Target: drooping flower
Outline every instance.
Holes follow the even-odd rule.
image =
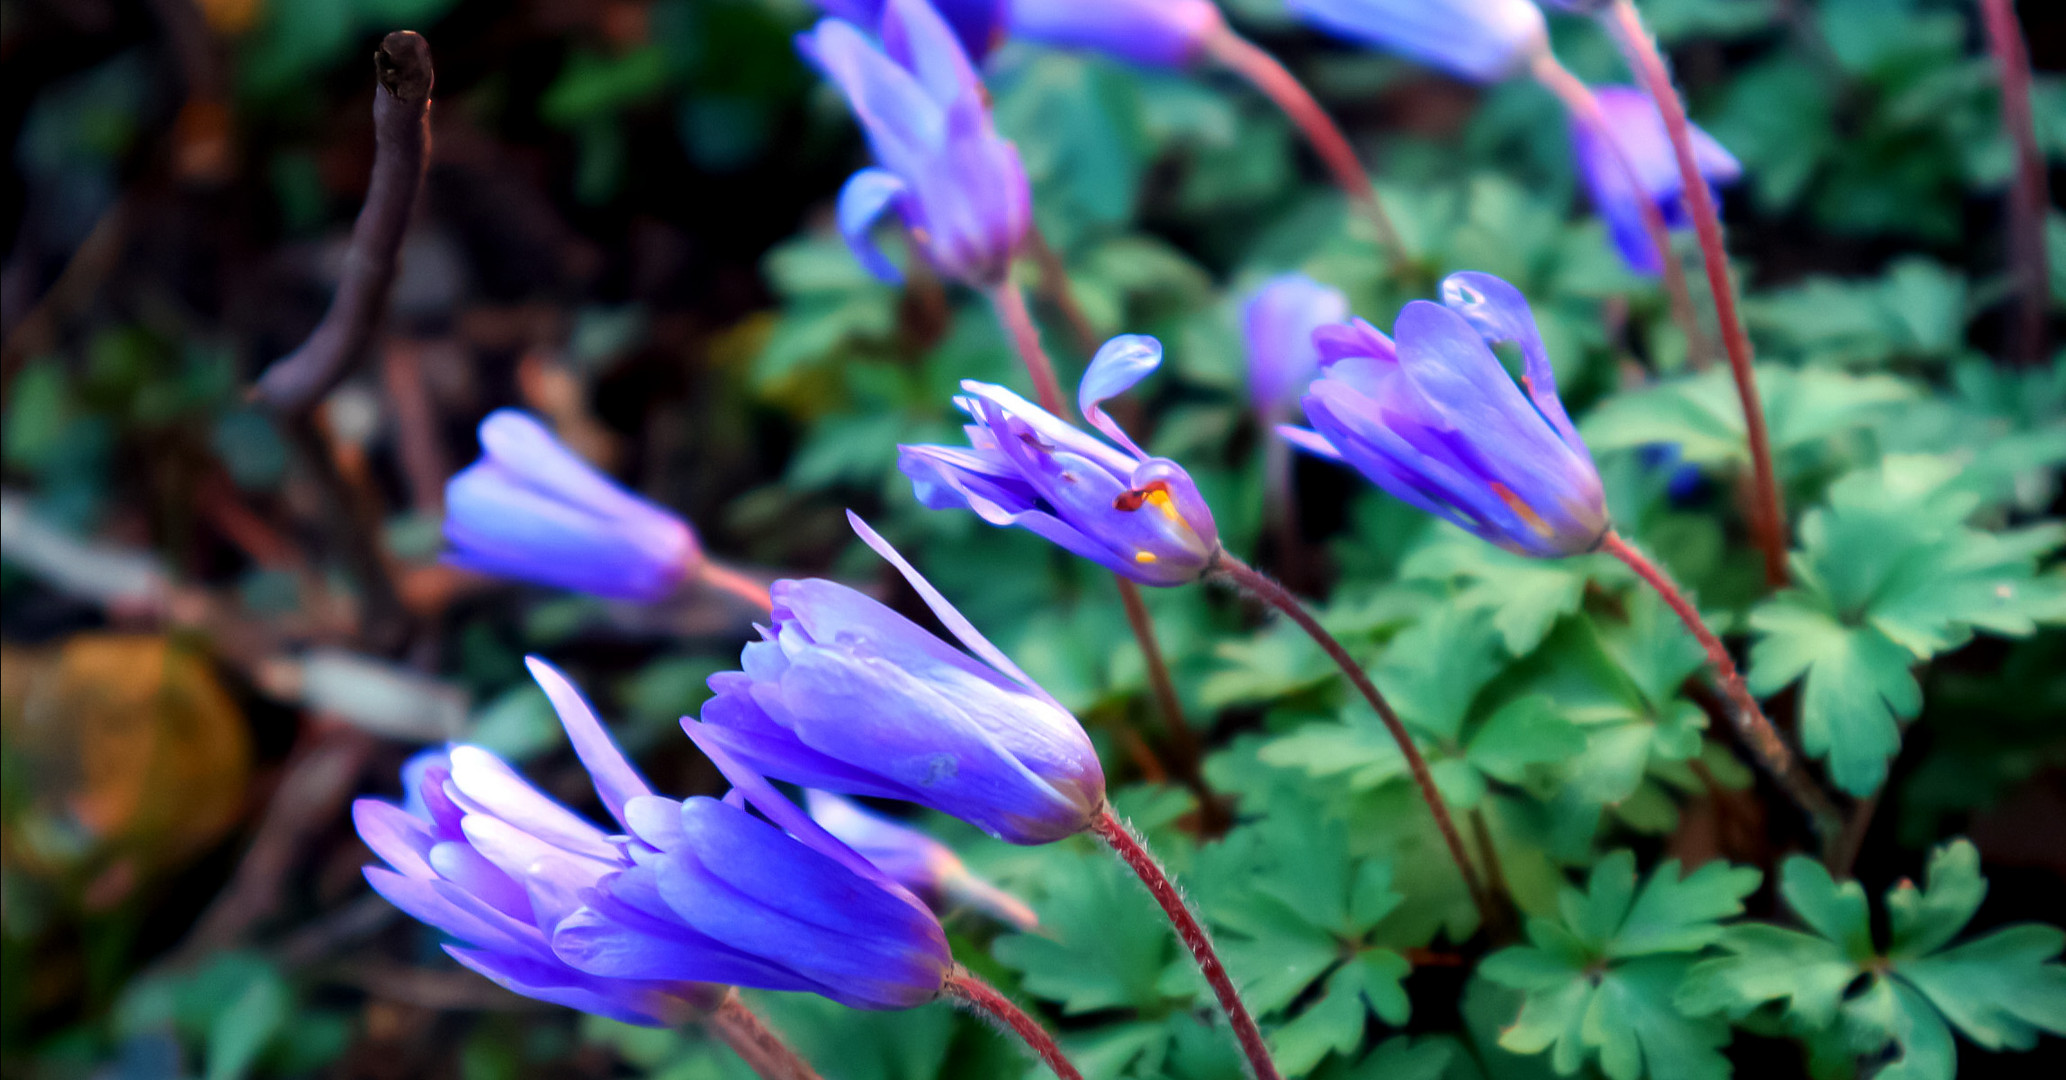
[[[967,55],[979,61],[999,44],[1004,36],[1006,0],[930,0],[932,6],[951,29]],[[885,0],[813,0],[828,16],[871,30],[879,28],[885,7]]]
[[[838,215],[841,231],[864,268],[887,281],[899,280],[899,272],[873,243],[870,232],[882,215],[894,209],[927,259],[945,275],[981,288],[1001,282],[1031,223],[1030,188],[1016,149],[994,131],[977,77],[956,35],[925,0],[887,0],[882,9],[880,49],[854,23],[827,18],[797,40],[799,49],[842,90],[864,131],[878,166],[856,171],[839,194]]]
[[[487,750],[463,745],[426,755],[416,767],[409,808],[363,799],[353,809],[360,834],[390,868],[367,867],[371,885],[400,909],[464,942],[446,949],[460,962],[518,993],[635,1023],[666,1026],[717,1004],[724,984],[813,992],[858,1008],[906,1008],[937,998],[951,961],[939,923],[914,896],[820,828],[764,781],[717,750],[711,755],[741,798],[672,800],[655,795],[611,740],[577,690],[560,673],[534,658],[530,670],[551,699],[602,803],[625,833],[612,836],[545,796]],[[749,803],[769,819],[754,818],[742,806]]]
[[[1225,22],[1213,0],[1008,0],[1008,25],[1013,37],[1056,47],[1093,50],[1146,66],[1174,67],[1187,65],[1201,57],[1211,36],[1225,28]]]
[[[1163,349],[1153,337],[1125,334],[1106,343],[1093,360],[1079,387],[1079,409],[1116,447],[1087,434],[1002,387],[968,379],[956,403],[974,422],[965,427],[971,446],[900,445],[899,468],[912,482],[919,501],[931,509],[969,509],[993,525],[1023,527],[1143,585],[1170,586],[1196,581],[1207,572],[1220,551],[1213,515],[1188,474],[1172,460],[1147,456],[1098,405],[1125,391],[1160,365]]]
[[[1577,115],[1572,118],[1570,133],[1579,173],[1625,262],[1639,273],[1656,274],[1662,271],[1658,252],[1643,224],[1639,201],[1646,199],[1653,203],[1670,230],[1691,229],[1692,222],[1684,200],[1685,185],[1661,114],[1648,94],[1634,86],[1602,86],[1594,89],[1606,126],[1605,132]],[[1695,161],[1711,188],[1735,181],[1742,173],[1739,162],[1705,131],[1689,124]],[[1626,172],[1614,153],[1616,146],[1641,187],[1633,191]]]
[[[1247,353],[1251,398],[1258,411],[1269,417],[1279,417],[1296,402],[1319,367],[1319,353],[1313,342],[1313,331],[1325,324],[1341,322],[1349,317],[1348,299],[1340,290],[1322,284],[1303,274],[1293,273],[1274,277],[1252,292],[1242,308],[1242,324]]]
[[[1517,289],[1500,279],[1483,273],[1458,273],[1442,282],[1442,305],[1416,300],[1401,311],[1394,328],[1396,342],[1360,319],[1315,332],[1324,370],[1302,401],[1314,431],[1284,426],[1279,432],[1302,449],[1351,464],[1388,493],[1511,551],[1549,558],[1591,551],[1609,528],[1601,482],[1590,455],[1558,399],[1554,376],[1531,311]],[[1517,343],[1524,359],[1518,387],[1490,346]]]
[[[1038,925],[1037,916],[1023,901],[973,873],[953,849],[925,833],[872,812],[845,797],[812,788],[806,791],[806,807],[814,820],[901,885],[940,909],[948,906],[966,904],[1025,931]]]
[[[956,648],[883,605],[844,585],[817,579],[776,581],[772,627],[743,650],[740,671],[713,675],[700,722],[683,721],[700,745],[715,745],[766,776],[840,793],[897,799],[932,807],[1013,843],[1042,844],[1082,831],[1104,804],[1106,782],[1094,748],[1075,718],[966,621],[917,571],[856,516],[848,514],[858,534],[901,572],[968,652]]]
[[[1548,45],[1546,21],[1533,0],[1286,0],[1291,11],[1318,28],[1358,42],[1394,52],[1465,79],[1492,83],[1516,73]]]
[[[447,482],[444,530],[453,563],[482,572],[617,599],[651,602],[665,598],[699,570],[702,555],[694,533],[680,517],[623,489],[565,448],[541,424],[521,412],[505,409],[492,413],[478,428],[483,457]]]

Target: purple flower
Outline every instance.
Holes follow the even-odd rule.
[[[932,0],[932,6],[951,29],[967,55],[980,60],[999,43],[1004,35],[1005,10],[1008,0]],[[873,31],[879,27],[885,7],[885,0],[815,0],[816,5],[829,16]]]
[[[872,243],[871,228],[883,214],[894,208],[927,258],[945,275],[979,287],[1000,283],[1032,220],[1029,185],[1016,149],[994,131],[975,72],[954,33],[925,0],[886,0],[881,17],[882,48],[878,49],[855,24],[828,18],[798,39],[798,48],[840,87],[863,128],[878,166],[854,173],[839,195],[838,216],[843,236],[866,269],[885,280],[895,282],[899,272]]]
[[[965,427],[971,446],[900,445],[899,465],[921,503],[932,509],[969,509],[993,525],[1023,527],[1132,580],[1148,585],[1169,586],[1195,581],[1209,570],[1220,549],[1213,516],[1188,474],[1173,461],[1147,456],[1097,405],[1129,388],[1160,365],[1162,348],[1153,337],[1126,335],[1111,339],[1096,354],[1079,387],[1079,406],[1086,418],[1121,449],[1094,438],[998,385],[963,380],[966,395],[955,402],[975,421]]]
[[[399,908],[461,941],[446,950],[463,964],[518,993],[635,1023],[667,1026],[718,1003],[722,984],[814,992],[858,1008],[907,1008],[936,998],[951,962],[939,923],[915,897],[820,828],[755,774],[710,747],[712,758],[736,786],[733,797],[676,801],[655,795],[611,740],[577,690],[554,669],[534,658],[528,664],[558,712],[603,804],[625,833],[609,835],[531,786],[492,753],[464,744],[423,756],[414,764],[408,808],[370,799],[354,804],[359,834],[389,866],[365,869],[370,884]],[[749,803],[769,819],[763,822],[743,809]]]
[[[618,599],[651,602],[663,599],[698,571],[702,557],[695,535],[681,518],[625,490],[567,450],[539,423],[521,412],[506,409],[493,412],[478,428],[483,457],[447,483],[444,531],[452,563],[486,573]]]
[[[1556,557],[1593,550],[1609,526],[1601,483],[1588,451],[1557,397],[1554,376],[1529,307],[1516,288],[1490,274],[1458,273],[1443,280],[1441,305],[1415,300],[1395,321],[1395,341],[1360,319],[1315,332],[1324,370],[1302,401],[1316,432],[1284,426],[1279,432],[1302,449],[1348,463],[1393,496],[1446,519],[1499,546],[1525,555]],[[1525,364],[1518,388],[1490,346],[1518,343]]]
[[[1654,203],[1668,227],[1680,231],[1691,227],[1680,169],[1662,117],[1651,97],[1634,86],[1603,86],[1594,89],[1608,128],[1605,132],[1575,116],[1569,129],[1580,175],[1605,222],[1618,251],[1633,270],[1650,275],[1662,272],[1658,253],[1643,224],[1640,199]],[[1707,133],[1692,125],[1690,134],[1697,166],[1711,186],[1728,184],[1742,175],[1739,162]],[[1632,190],[1621,162],[1616,160],[1613,146],[1617,146],[1640,185],[1641,191]]]
[[[1012,37],[1057,47],[1085,49],[1109,54],[1141,65],[1170,67],[1187,65],[1201,56],[1208,40],[1226,26],[1217,6],[1209,0],[1008,0],[1009,24]]]
[[[1514,73],[1548,45],[1546,21],[1533,0],[1286,0],[1291,12],[1324,31],[1393,52],[1473,81],[1492,83]]]
[[[1075,718],[988,641],[891,547],[850,512],[849,519],[864,540],[895,565],[973,657],[850,587],[823,580],[782,580],[773,585],[773,626],[742,652],[742,671],[716,674],[699,722],[683,721],[699,745],[718,747],[761,773],[810,787],[919,803],[960,818],[1013,844],[1045,843],[1082,831],[1105,803],[1105,779],[1093,747]]]
[[[1294,404],[1320,366],[1319,352],[1313,342],[1313,331],[1324,324],[1341,322],[1349,317],[1348,298],[1339,290],[1320,283],[1303,274],[1292,273],[1274,277],[1253,292],[1242,307],[1242,323],[1248,357],[1251,397],[1258,411],[1269,417],[1281,416]]]
[[[965,904],[977,908],[1021,930],[1037,928],[1038,917],[1024,902],[971,872],[961,858],[946,845],[924,833],[867,810],[850,800],[822,790],[806,790],[806,807],[814,820],[905,888],[934,904],[936,910],[948,905]]]

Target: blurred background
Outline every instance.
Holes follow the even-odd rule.
[[[957,378],[1019,379],[983,305],[924,278],[899,291],[865,277],[830,227],[833,194],[865,153],[843,103],[798,61],[790,39],[817,16],[803,0],[0,0],[4,357],[0,918],[0,1071],[8,1077],[735,1077],[737,1062],[684,1034],[626,1029],[514,998],[444,960],[433,935],[367,894],[346,807],[354,794],[395,795],[397,766],[418,746],[464,736],[522,763],[549,791],[588,807],[580,773],[520,659],[537,650],[574,672],[663,791],[716,791],[716,776],[674,728],[750,632],[751,612],[716,594],[646,610],[489,581],[438,564],[442,483],[477,454],[473,426],[497,406],[531,409],[587,458],[693,521],[710,551],[761,576],[824,574],[889,586],[846,531],[850,505],[917,550],[934,581],[1092,726],[1116,775],[1133,777],[1124,732],[1154,722],[1112,590],[1035,539],[919,510],[893,468],[894,442],[953,440],[946,400]],[[1973,7],[1929,0],[1651,0],[1641,6],[1672,52],[1697,118],[1747,166],[1725,206],[1761,350],[1812,365],[1944,377],[1977,354],[2001,355],[2008,331],[2002,195],[2012,164]],[[1153,386],[1153,449],[1193,466],[1237,552],[1258,543],[1261,467],[1230,299],[1271,272],[1300,266],[1340,286],[1381,326],[1410,294],[1344,226],[1341,202],[1277,113],[1235,81],[1012,45],[991,62],[998,123],[1025,155],[1044,232],[1067,264],[1090,329],[1162,336],[1172,368]],[[1228,0],[1230,18],[1299,72],[1358,143],[1414,246],[1433,265],[1493,270],[1529,291],[1575,403],[1686,360],[1660,295],[1622,270],[1577,191],[1556,102],[1531,84],[1476,88],[1297,29],[1273,0]],[[1966,828],[1986,850],[2003,918],[2050,914],[2066,881],[2066,645],[2055,632],[1948,667],[1920,729],[1931,765],[1897,764],[1900,805],[1864,862]],[[424,33],[435,56],[434,156],[373,362],[324,402],[321,428],[357,516],[374,524],[403,629],[378,643],[326,499],[245,388],[322,317],[371,166],[374,44],[403,27]],[[768,1005],[778,1024],[851,1080],[996,1075],[1011,1051],[943,1008],[875,1017],[787,999]],[[1301,681],[1276,637],[1215,649],[1253,617],[1194,588],[1151,596],[1193,714],[1238,734]],[[1309,584],[1390,574],[1417,522],[1335,469],[1301,466],[1304,531],[1319,554]],[[2066,140],[2066,5],[2024,2],[2040,136],[2058,184]],[[1581,75],[1621,79],[1612,47],[1582,20],[1557,19],[1558,50]],[[2056,363],[1992,413],[2010,430],[2046,422],[2066,394]],[[1712,556],[1701,592],[1719,605],[1756,589],[1748,553]],[[1087,357],[1067,321],[1042,308],[1066,381]],[[1018,854],[971,843],[970,860],[1010,883]],[[2054,268],[2066,266],[2066,227],[2055,208],[2046,230]],[[1982,734],[1932,724],[1981,713],[1999,719]]]

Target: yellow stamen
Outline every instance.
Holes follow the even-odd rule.
[[[1555,530],[1545,520],[1506,486],[1497,482],[1488,482],[1491,491],[1543,538],[1550,538]]]
[[[1158,561],[1158,557],[1151,552],[1145,551],[1138,551],[1135,556],[1135,562],[1143,564],[1151,564]]]
[[[1145,501],[1155,506],[1171,521],[1181,523],[1181,518],[1165,488],[1156,488],[1148,492],[1145,497]]]

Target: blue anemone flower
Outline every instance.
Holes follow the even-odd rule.
[[[1141,65],[1160,67],[1185,67],[1202,56],[1210,38],[1225,28],[1224,18],[1212,0],[1008,0],[1008,22],[1012,37],[1056,47],[1084,49],[1104,53]]]
[[[1320,359],[1312,334],[1320,326],[1345,320],[1351,314],[1345,293],[1299,273],[1276,276],[1252,292],[1242,307],[1242,325],[1247,354],[1251,399],[1257,410],[1267,417],[1279,417],[1295,403],[1319,367]]]
[[[452,563],[482,572],[617,599],[652,602],[664,599],[700,569],[702,556],[695,534],[679,516],[623,489],[568,450],[542,425],[524,413],[504,408],[493,413],[478,427],[483,456],[447,483],[444,529]]]
[[[884,214],[895,210],[926,259],[948,277],[982,288],[1000,283],[1031,224],[1031,190],[1016,148],[994,131],[981,86],[960,40],[925,0],[886,0],[881,13],[881,48],[852,23],[827,18],[797,40],[799,49],[842,91],[863,128],[877,165],[855,173],[840,192],[837,215],[843,236],[866,269],[886,281],[899,281],[899,271],[872,242],[871,229]]]
[[[857,1008],[906,1008],[937,998],[952,962],[941,927],[918,899],[820,827],[758,776],[714,748],[705,749],[736,787],[733,798],[677,801],[656,795],[615,745],[577,689],[556,670],[533,657],[529,669],[550,698],[603,804],[624,833],[609,835],[533,787],[489,750],[462,745],[420,756],[407,771],[412,795],[404,806],[363,798],[353,808],[359,834],[388,865],[365,869],[370,884],[397,907],[461,941],[446,948],[455,959],[516,993],[633,1023],[666,1026],[718,1005],[725,984],[816,993]]]
[[[1302,449],[1350,464],[1390,494],[1513,552],[1551,558],[1594,550],[1609,527],[1602,486],[1592,459],[1558,398],[1552,369],[1527,302],[1511,284],[1485,273],[1452,274],[1442,282],[1442,304],[1418,301],[1408,304],[1395,322],[1396,341],[1359,319],[1315,332],[1323,367],[1302,402],[1315,431],[1283,426],[1279,432]],[[1505,370],[1491,345],[1517,343],[1524,359],[1519,387]]]
[[[1364,44],[1391,51],[1471,81],[1494,82],[1513,74],[1548,46],[1546,21],[1533,0],[1286,0],[1291,12],[1320,29]]]
[[[1600,86],[1594,91],[1604,117],[1605,132],[1575,115],[1569,128],[1579,173],[1625,262],[1636,271],[1653,275],[1661,272],[1660,257],[1643,223],[1639,201],[1646,199],[1654,204],[1669,229],[1684,230],[1693,227],[1684,199],[1685,185],[1661,113],[1647,93],[1634,86]],[[1710,188],[1735,181],[1742,173],[1740,162],[1707,133],[1689,124],[1695,161]],[[1632,191],[1626,170],[1614,155],[1617,146],[1641,188]]]
[[[683,721],[699,745],[719,748],[766,775],[834,792],[911,801],[960,818],[1001,839],[1020,844],[1045,843],[1083,831],[1105,804],[1105,780],[1094,748],[1075,718],[984,637],[897,552],[850,512],[855,531],[899,570],[967,650],[967,654],[880,603],[844,585],[817,579],[776,581],[772,626],[742,652],[741,671],[716,674],[699,722]]]
[[[970,446],[900,445],[899,468],[912,482],[918,500],[931,509],[969,509],[993,525],[1022,527],[1143,585],[1170,586],[1196,581],[1210,569],[1221,548],[1212,513],[1189,475],[1172,460],[1146,455],[1098,405],[1125,391],[1160,365],[1163,348],[1152,336],[1122,335],[1107,342],[1093,359],[1079,387],[1079,409],[1116,447],[1089,435],[1000,386],[966,379],[956,403],[974,422],[965,427]]]

